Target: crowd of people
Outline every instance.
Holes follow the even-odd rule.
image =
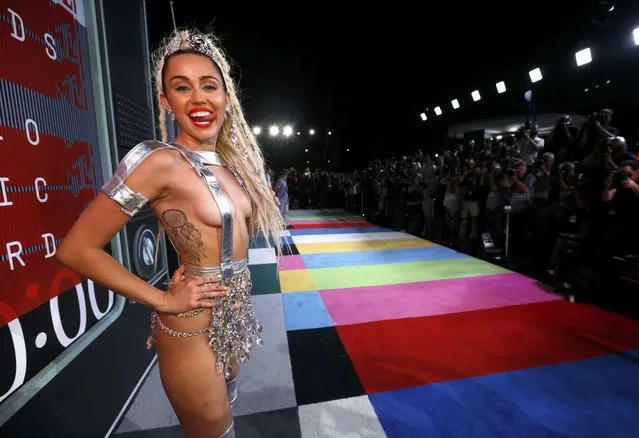
[[[639,236],[634,221],[639,212],[639,162],[634,149],[612,124],[613,110],[606,109],[590,115],[582,126],[573,126],[571,116],[561,117],[548,135],[541,136],[535,123],[528,123],[516,132],[482,140],[466,140],[440,155],[426,154],[419,149],[412,155],[373,160],[365,170],[342,174],[319,171],[287,169],[277,178],[286,182],[291,208],[320,208],[343,207],[353,212],[364,215],[377,224],[432,240],[478,257],[484,257],[532,275],[543,275],[545,280],[565,284],[565,278],[592,285],[592,281],[580,280],[580,276],[604,275],[600,261],[593,269],[598,272],[592,275],[581,261],[601,259],[631,261],[639,252]],[[589,255],[581,260],[574,254]]]

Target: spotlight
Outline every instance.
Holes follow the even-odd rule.
[[[269,132],[271,136],[277,136],[279,133],[279,128],[276,126],[274,125],[269,128]]]
[[[457,99],[453,99],[451,102],[451,104],[454,109],[458,109],[460,106],[460,105]]]
[[[535,68],[529,72],[529,75],[531,82],[535,83],[543,79],[543,76],[541,71],[540,68]]]
[[[576,62],[577,66],[581,66],[589,63],[592,61],[592,57],[590,48],[585,48],[585,49],[575,53]]]
[[[504,81],[503,81],[496,83],[496,88],[498,93],[500,94],[506,92],[506,86]]]
[[[420,116],[423,121],[427,121],[427,117],[425,113],[421,113]]]
[[[293,131],[292,127],[290,126],[286,126],[285,128],[284,126],[283,134],[287,137],[291,136]]]
[[[442,111],[440,107],[438,106],[434,108],[434,111],[437,116],[440,116],[442,113]]]
[[[478,90],[476,90],[471,93],[471,95],[474,102],[479,101],[481,98],[481,96]]]
[[[312,128],[309,132],[310,135],[314,135],[315,134],[315,130],[313,129]]]
[[[639,45],[639,27],[637,28],[635,28],[633,32],[634,41],[635,45]]]
[[[261,132],[261,128],[256,126],[256,127],[253,128],[253,132],[255,135],[259,135]]]

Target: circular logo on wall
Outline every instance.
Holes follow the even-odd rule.
[[[151,229],[146,225],[142,225],[137,230],[134,237],[134,241],[132,246],[133,250],[132,258],[134,267],[138,276],[145,280],[150,280],[156,272],[155,257],[156,253],[155,242],[155,235]]]

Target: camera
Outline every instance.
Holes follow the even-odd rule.
[[[623,140],[622,138],[615,136],[613,137],[608,137],[601,140],[599,142],[597,146],[600,152],[605,153],[611,153],[614,145]]]
[[[624,170],[619,169],[612,174],[613,178],[612,183],[613,181],[613,187],[614,187],[618,188],[622,186],[622,182],[632,177],[632,173],[628,172]]]
[[[531,166],[531,172],[533,173],[537,173],[545,164],[545,160],[542,158],[537,158],[533,164]]]
[[[514,168],[508,168],[506,171],[506,175],[509,177],[513,177],[517,174],[517,170]]]
[[[517,139],[519,139],[523,138],[527,131],[526,127],[520,127],[516,132],[513,136]]]
[[[565,180],[574,178],[576,175],[576,168],[575,163],[571,162],[565,162],[560,165],[558,170],[561,177]]]
[[[564,115],[557,120],[557,125],[560,126],[570,126],[572,122],[572,116],[568,115]]]

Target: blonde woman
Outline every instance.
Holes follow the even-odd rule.
[[[229,65],[213,36],[182,29],[167,39],[155,56],[156,95],[161,106],[181,128],[175,142],[167,145],[164,131],[162,141],[146,141],[133,148],[120,162],[114,175],[69,231],[57,254],[65,265],[130,299],[154,308],[148,348],[156,347],[163,386],[187,437],[234,437],[231,403],[235,400],[239,363],[247,361],[253,343],[261,345],[261,327],[255,315],[250,299],[251,281],[247,260],[250,234],[259,230],[280,249],[279,231],[285,226],[264,174],[264,158],[246,121],[231,78]],[[180,257],[181,265],[174,275],[166,293],[154,287],[132,274],[102,249],[140,208],[147,204],[154,210]],[[161,111],[160,126],[164,127],[165,113]]]

